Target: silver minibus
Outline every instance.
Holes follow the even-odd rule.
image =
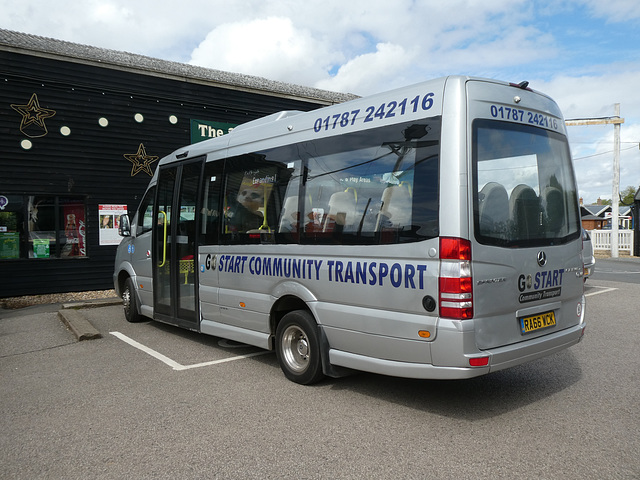
[[[355,370],[409,378],[458,379],[478,376],[541,358],[580,342],[584,332],[583,260],[577,191],[563,117],[555,101],[522,83],[518,84],[461,76],[452,76],[308,112],[286,111],[238,126],[230,134],[181,148],[162,159],[132,220],[123,217],[114,275],[115,289],[122,298],[127,321],[147,318],[274,351],[287,379],[309,385],[327,376],[338,377]]]

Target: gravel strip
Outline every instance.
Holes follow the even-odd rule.
[[[12,297],[0,299],[0,307],[4,309],[17,309],[35,305],[64,303],[111,298],[116,298],[115,289],[96,291],[73,292],[53,294],[37,295],[32,295],[17,297]]]

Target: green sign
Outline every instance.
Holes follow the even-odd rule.
[[[195,143],[212,138],[218,137],[228,133],[235,128],[237,124],[191,119],[190,121],[191,143]]]
[[[19,258],[19,233],[15,232],[0,232],[0,259],[12,259]]]
[[[33,239],[34,258],[49,258],[50,254],[49,245],[49,239]]]

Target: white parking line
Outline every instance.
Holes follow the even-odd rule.
[[[608,292],[617,290],[617,288],[599,287],[595,286],[592,288],[600,288],[604,290],[602,290],[593,292],[585,294],[585,297],[591,296],[604,293],[608,293]]]
[[[167,365],[178,371],[214,365],[228,362],[252,357],[272,353],[268,351],[262,351],[223,359],[189,365],[183,365],[156,351],[142,344],[119,332],[115,331],[109,333],[132,346],[140,350],[161,361]]]
[[[611,269],[598,269],[597,272],[599,273],[611,275],[610,274],[620,275],[625,274],[635,275],[640,274],[640,271],[623,271]]]

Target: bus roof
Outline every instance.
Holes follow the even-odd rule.
[[[251,143],[254,151],[273,147],[289,143],[345,133],[430,116],[441,115],[445,85],[460,89],[470,80],[520,88],[530,90],[525,82],[517,84],[491,79],[459,75],[443,77],[385,92],[364,97],[306,112],[296,111],[282,111],[240,125],[228,134],[189,145],[178,149],[161,160],[161,165],[206,154],[212,158],[237,155]]]

